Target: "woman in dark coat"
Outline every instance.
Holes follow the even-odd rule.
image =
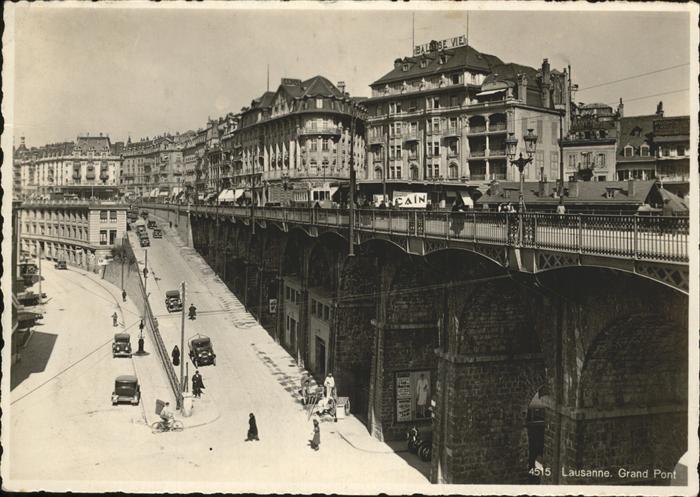
[[[313,430],[313,438],[311,442],[311,446],[315,451],[319,450],[320,442],[320,429],[319,425],[318,420],[314,419],[313,422],[314,426]]]
[[[247,435],[246,441],[259,441],[258,434],[258,430],[255,417],[253,413],[250,413],[249,418],[249,429]]]
[[[178,366],[180,363],[180,351],[177,345],[175,345],[172,351],[172,361],[174,366]]]

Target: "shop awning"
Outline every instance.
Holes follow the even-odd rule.
[[[340,188],[336,186],[332,186],[329,188],[330,194],[330,198],[332,198],[336,193],[339,189]]]
[[[235,189],[234,194],[234,200],[238,200],[240,198],[244,195],[245,191],[244,189]]]
[[[491,95],[503,92],[506,90],[504,89],[496,89],[498,90],[494,90],[484,91],[476,94],[476,96],[482,96]]]
[[[474,203],[471,197],[468,192],[463,191],[459,191],[461,192],[458,192],[462,200],[462,201],[466,207],[472,208],[474,207]]]
[[[235,200],[235,197],[234,190],[230,189],[224,189],[226,190],[222,190],[218,197],[218,201],[221,202],[231,202]]]

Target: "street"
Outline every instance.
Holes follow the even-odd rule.
[[[120,289],[82,270],[58,271],[46,264],[44,290],[49,297],[43,325],[37,328],[16,374],[27,377],[12,392],[11,478],[19,480],[88,480],[136,482],[145,480],[163,482],[223,482],[225,489],[262,488],[283,491],[291,484],[318,491],[325,489],[340,492],[371,488],[428,488],[427,465],[411,454],[398,454],[390,447],[371,438],[362,424],[352,416],[335,422],[321,422],[321,448],[317,453],[308,446],[314,425],[295,396],[301,372],[286,352],[258,325],[194,251],[183,246],[170,229],[164,228],[165,238],[154,241],[148,252],[150,301],[168,351],[180,342],[180,313],[167,313],[164,303],[165,290],[177,288],[183,279],[187,282],[187,306],[193,301],[199,310],[196,321],[186,320],[185,339],[199,332],[210,336],[217,358],[216,365],[199,368],[206,388],[201,399],[195,399],[192,418],[182,418],[186,429],[180,433],[153,434],[147,425],[156,420],[154,399],[173,400],[150,340],[145,343],[149,356],[111,359],[112,333],[128,329],[136,351],[139,317],[133,302],[121,303]],[[124,405],[111,407],[110,399],[114,378],[121,374],[137,374],[144,394],[139,407]],[[260,442],[245,442],[248,417],[251,412],[256,415]],[[141,269],[145,252],[131,239]],[[110,316],[117,309],[120,325],[114,329]],[[195,372],[185,350],[181,356],[189,365],[189,377]],[[28,364],[31,358],[44,360],[45,365]]]

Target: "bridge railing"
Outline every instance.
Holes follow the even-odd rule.
[[[460,240],[473,242],[556,250],[586,254],[654,261],[688,262],[689,218],[636,215],[566,214],[532,212],[522,214],[472,210],[463,212],[357,209],[355,217],[355,229],[390,234]],[[266,207],[255,207],[256,219],[345,228],[349,226],[349,211],[341,209]],[[191,211],[247,217],[251,215],[251,207],[231,207],[191,206]]]

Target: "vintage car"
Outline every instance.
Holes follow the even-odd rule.
[[[55,264],[55,268],[61,270],[66,270],[67,268],[67,264],[65,260],[58,260]]]
[[[195,366],[198,367],[209,364],[216,365],[216,356],[214,352],[210,338],[199,334],[191,338],[188,343],[189,349],[189,356]]]
[[[115,380],[114,390],[111,397],[112,405],[116,405],[120,402],[128,402],[134,405],[138,405],[141,397],[140,386],[136,377],[132,375],[120,375]]]
[[[148,218],[149,214],[147,211],[143,210],[142,212],[141,210],[141,217],[145,218],[144,219]]]
[[[140,246],[142,247],[146,247],[150,246],[150,242],[148,236],[142,236],[144,237],[140,237]]]
[[[146,226],[143,224],[137,224],[136,227],[136,232],[139,236],[143,234],[147,233]]]
[[[157,226],[157,224],[155,220],[148,220],[147,223],[147,227],[150,228],[156,228]]]
[[[181,299],[179,290],[170,290],[166,291],[165,298],[165,304],[168,312],[174,312],[181,311],[183,307]]]
[[[162,233],[161,229],[157,228],[154,228],[152,234],[153,238],[162,238]]]
[[[132,357],[132,351],[130,339],[130,335],[127,333],[116,333],[113,338],[112,349],[113,358],[118,357]]]

